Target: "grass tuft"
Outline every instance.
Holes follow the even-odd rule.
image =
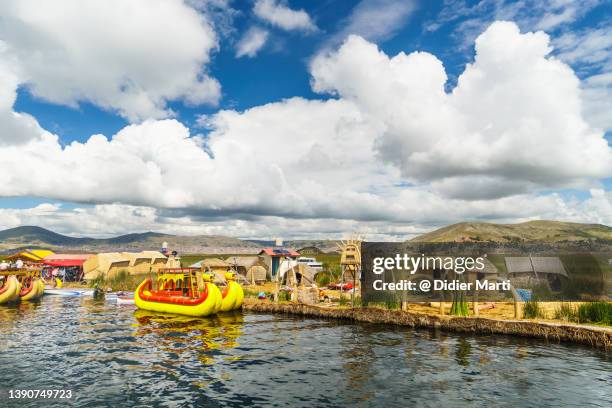
[[[539,318],[545,318],[545,312],[537,300],[531,300],[524,303],[524,318],[532,319]]]

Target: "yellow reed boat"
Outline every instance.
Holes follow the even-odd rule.
[[[227,286],[222,293],[222,299],[221,304],[220,311],[227,312],[232,310],[236,310],[241,308],[244,298],[244,292],[241,286],[235,280],[235,272],[226,272],[225,277],[227,282]]]
[[[10,303],[18,300],[21,286],[16,276],[14,275],[3,274],[2,284],[0,287],[0,304]]]
[[[25,301],[31,301],[40,299],[44,294],[45,289],[45,285],[43,281],[40,277],[40,272],[38,271],[36,272],[28,272],[18,277],[21,287],[19,294],[20,300]]]
[[[155,282],[150,278],[144,280],[137,288],[134,295],[135,305],[140,309],[157,312],[168,313],[200,317],[208,316],[217,313],[221,305],[221,294],[219,290],[212,282],[210,275],[206,274],[195,268],[173,268],[169,269],[163,269],[158,272]]]

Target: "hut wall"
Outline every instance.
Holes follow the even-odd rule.
[[[246,278],[249,282],[262,283],[266,281],[267,273],[267,271],[265,267],[258,265],[257,265],[250,267],[246,274]]]
[[[118,275],[120,272],[125,271],[131,274],[130,261],[126,260],[124,261],[120,261],[112,262],[109,267],[107,272],[106,273],[106,277],[108,278],[112,278]]]

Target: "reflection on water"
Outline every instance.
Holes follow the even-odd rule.
[[[455,359],[458,364],[462,366],[469,366],[470,362],[469,361],[469,357],[471,353],[471,346],[469,340],[462,338],[457,341]]]
[[[503,337],[454,335],[437,331],[420,331],[280,316],[236,313],[201,319],[152,313],[89,299],[46,297],[39,303],[24,303],[11,307],[0,307],[0,392],[3,400],[9,388],[71,388],[76,396],[67,405],[80,406],[304,406],[466,406],[494,404],[504,406],[612,406],[612,355],[584,347],[550,344],[540,341]],[[26,401],[19,404],[9,399],[8,406],[50,406],[49,401]],[[50,405],[65,406],[67,401],[56,401]]]
[[[173,362],[181,361],[181,354],[185,352],[187,357],[195,352],[202,363],[207,364],[213,364],[214,360],[210,355],[210,351],[217,349],[227,349],[239,346],[238,339],[241,335],[245,316],[240,312],[228,312],[204,319],[184,316],[167,315],[141,310],[135,310],[134,315],[136,320],[134,336],[145,341],[156,341],[158,349],[165,351],[172,355],[173,353],[178,355],[178,359],[167,361],[171,366]]]

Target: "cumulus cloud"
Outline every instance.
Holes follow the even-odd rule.
[[[554,55],[572,66],[584,81],[583,108],[585,118],[593,125],[608,131],[612,130],[612,116],[610,106],[610,92],[608,82],[602,80],[601,76],[607,74],[612,67],[612,30],[606,22],[594,26],[592,20],[586,20],[586,16],[604,3],[602,0],[567,1],[563,0],[530,0],[520,1],[502,0],[471,2],[464,0],[445,0],[440,13],[432,20],[424,23],[424,31],[435,31],[444,26],[451,28],[451,33],[460,47],[466,49],[472,46],[476,37],[495,20],[513,20],[525,31],[546,30],[551,36]]]
[[[376,149],[380,158],[397,166],[405,177],[417,182],[480,177],[482,187],[489,181],[492,187],[508,182],[544,187],[574,186],[591,178],[601,178],[610,174],[612,158],[610,149],[601,131],[591,128],[582,117],[579,81],[570,68],[558,60],[547,56],[550,51],[548,36],[542,32],[521,34],[514,23],[496,22],[477,39],[475,60],[459,78],[456,88],[449,94],[444,91],[446,76],[442,63],[431,54],[418,52],[408,55],[401,53],[390,59],[374,45],[354,35],[337,52],[318,57],[312,62],[313,86],[315,91],[332,93],[358,104],[363,111],[382,121],[386,130],[376,141]]]
[[[513,221],[537,218],[579,219],[610,223],[610,192],[599,191],[598,179],[611,175],[612,154],[602,132],[592,128],[582,119],[579,81],[568,66],[549,55],[549,39],[544,33],[520,33],[515,24],[501,22],[493,25],[476,40],[477,53],[451,93],[444,92],[446,76],[442,63],[434,56],[423,51],[389,57],[365,39],[352,35],[338,50],[319,56],[311,63],[312,85],[315,92],[335,94],[335,98],[316,100],[293,98],[240,111],[226,110],[201,118],[206,135],[193,134],[176,119],[150,120],[128,126],[112,136],[93,135],[86,141],[61,146],[56,135],[44,131],[24,143],[3,146],[3,187],[0,194],[7,196],[35,196],[75,202],[161,208],[152,214],[143,209],[143,223],[157,224],[159,211],[183,225],[193,225],[193,220],[224,219],[228,224],[269,236],[257,223],[266,223],[272,229],[317,227],[366,229],[393,232],[390,228],[406,228],[407,224],[436,225],[467,219]],[[593,188],[592,198],[581,201],[539,191],[567,187]]]
[[[256,16],[270,24],[285,30],[315,31],[317,28],[306,11],[302,9],[298,10],[294,10],[288,7],[284,2],[277,0],[257,0],[254,6],[253,11]]]
[[[267,41],[269,34],[267,30],[262,29],[258,27],[252,27],[246,31],[243,36],[237,44],[236,49],[236,56],[239,57],[247,56],[250,57],[254,57],[265,44]]]
[[[192,105],[207,103],[216,104],[220,97],[220,84],[206,73],[206,65],[210,59],[210,53],[218,46],[215,34],[207,19],[180,0],[156,1],[140,0],[130,1],[112,0],[101,2],[93,0],[62,0],[51,2],[36,0],[8,0],[0,3],[0,37],[3,41],[1,58],[13,61],[12,71],[20,85],[24,85],[35,97],[54,103],[76,107],[81,102],[89,102],[106,109],[114,110],[131,121],[169,116],[173,113],[167,108],[167,101],[181,100]]]

